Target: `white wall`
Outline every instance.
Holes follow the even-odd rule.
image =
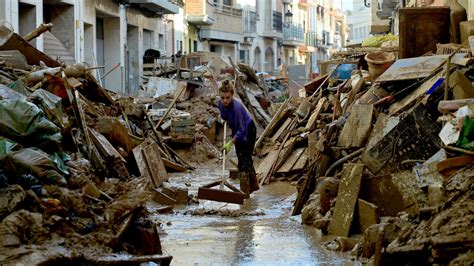
[[[104,58],[105,68],[106,72],[114,66],[115,64],[120,63],[121,59],[120,52],[120,31],[119,18],[104,18]],[[110,90],[117,92],[122,92],[122,75],[121,68],[117,68],[109,74],[104,80],[104,87]]]
[[[133,54],[130,66],[132,75],[131,79],[133,84],[130,86],[132,95],[142,80],[138,77],[142,74],[143,58],[144,51],[149,48],[159,49],[159,34],[163,35],[166,43],[164,49],[168,50],[170,56],[172,47],[176,45],[176,41],[184,41],[184,11],[180,8],[180,13],[173,18],[173,15],[166,15],[162,18],[146,17],[138,10],[124,6],[121,10],[116,0],[65,0],[61,2],[71,5],[59,5],[45,6],[52,15],[53,33],[66,47],[78,62],[85,62],[90,65],[105,64],[105,71],[109,70],[120,61],[121,67],[115,70],[105,78],[103,85],[108,89],[118,92],[124,92],[125,86],[125,54],[127,46],[131,55]],[[40,25],[43,21],[43,1],[37,0],[0,0],[0,19],[5,19],[15,31],[23,35]],[[98,12],[104,19],[104,59],[102,63],[98,55],[100,49],[97,38],[97,28],[96,21]],[[22,19],[20,19],[19,10],[20,6],[19,2],[31,5],[30,11],[22,13]],[[43,50],[43,37],[39,36],[34,42],[39,50]],[[135,26],[127,37],[127,24]],[[235,49],[225,48],[230,51],[235,55]],[[144,48],[144,30],[147,38]],[[174,36],[166,36],[166,32],[170,34],[174,32]],[[168,22],[170,19],[174,20],[173,24]]]
[[[347,16],[347,22],[348,26],[351,30],[349,37],[351,44],[360,43],[368,37],[369,37],[371,29],[370,30],[371,22],[371,12],[370,8],[361,7],[359,10],[354,10],[351,15]]]
[[[128,26],[127,31],[127,67],[126,74],[128,74],[128,84],[126,84],[126,92],[130,94],[138,89],[140,69],[142,65],[139,64],[140,59],[142,59],[142,55],[139,54],[139,31],[138,27],[134,26]]]

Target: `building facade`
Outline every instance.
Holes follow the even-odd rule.
[[[283,36],[282,19],[282,1],[259,0],[253,1],[240,1],[245,11],[244,30],[244,35],[245,41],[241,46],[241,61],[246,62],[258,71],[262,71],[270,73],[274,73],[275,69],[282,63],[281,59],[282,51],[281,45]]]
[[[302,24],[304,31],[304,43],[298,46],[298,55],[307,67],[308,73],[319,73],[318,65],[318,61],[329,60],[333,52],[337,51],[346,46],[347,32],[347,19],[345,15],[342,11],[341,1],[333,0],[300,0],[298,1],[292,1],[291,7],[298,3],[299,12],[306,11],[306,19],[301,19],[301,12],[297,24]],[[293,34],[289,35],[294,38]],[[287,29],[292,29],[287,27]]]
[[[366,5],[361,1],[354,0],[346,10],[347,15],[348,35],[348,44],[359,44],[370,36],[371,30],[371,12],[370,5]]]
[[[54,26],[51,32],[46,32],[30,42],[41,51],[66,63],[84,62],[91,66],[103,67],[93,72],[106,89],[120,93],[134,95],[142,82],[143,66],[143,55],[147,49],[159,50],[162,56],[169,57],[178,52],[189,53],[199,51],[215,52],[234,61],[247,63],[257,70],[272,73],[278,71],[280,65],[306,65],[309,73],[317,72],[317,60],[327,60],[333,51],[345,45],[345,18],[333,2],[338,0],[5,0],[0,2],[0,19],[10,24],[13,30],[21,35],[25,35],[43,23],[51,22]]]
[[[242,9],[238,7],[235,1],[231,0],[187,0],[185,6],[185,18],[187,26],[187,33],[188,51],[193,50],[188,48],[197,48],[198,50],[214,52],[226,57],[230,57],[235,63],[238,56],[239,50],[239,46],[243,41],[243,30]]]
[[[15,32],[23,36],[43,23],[53,23],[53,27],[50,33],[45,33],[32,41],[32,44],[45,53],[66,63],[77,62],[84,62],[91,66],[105,66],[94,74],[100,80],[105,88],[119,93],[135,95],[141,81],[140,77],[143,73],[143,54],[148,49],[160,50],[163,55],[171,55],[178,51],[183,40],[183,20],[175,22],[175,16],[184,15],[183,6],[175,1],[127,0],[118,1],[110,0],[5,0],[0,3],[0,18],[9,23]]]

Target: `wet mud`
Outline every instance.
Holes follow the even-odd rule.
[[[273,182],[256,192],[242,205],[230,204],[201,200],[196,204],[178,207],[170,214],[157,214],[155,218],[160,220],[162,224],[162,232],[160,236],[164,252],[173,256],[172,265],[283,265],[359,265],[346,254],[326,250],[321,244],[327,240],[315,227],[301,225],[300,216],[290,217],[291,209],[296,196],[296,188],[287,182]],[[182,173],[170,175],[171,184],[190,184],[188,193],[196,195],[198,187],[219,178],[219,168],[197,169],[190,173]],[[188,215],[195,212],[201,215]]]

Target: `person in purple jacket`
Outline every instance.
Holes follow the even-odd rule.
[[[232,140],[224,144],[224,148],[228,154],[231,150],[233,145],[235,145],[237,157],[238,157],[238,167],[240,178],[240,188],[247,196],[253,192],[259,189],[256,173],[253,164],[253,160],[252,156],[254,149],[256,138],[256,127],[254,122],[241,102],[233,99],[234,89],[232,85],[229,81],[224,81],[219,89],[220,97],[219,108],[221,113],[221,117],[229,124],[232,132]]]

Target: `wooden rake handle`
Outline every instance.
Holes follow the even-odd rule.
[[[222,168],[221,176],[221,180],[220,189],[223,189],[225,182],[225,173],[226,155],[226,151],[227,150],[223,149]],[[224,122],[223,142],[224,146],[226,143],[227,125],[227,122]]]

